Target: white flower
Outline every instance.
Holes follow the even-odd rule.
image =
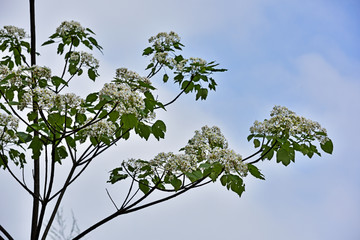
[[[39,107],[44,110],[49,110],[55,108],[61,111],[67,109],[75,108],[79,108],[80,113],[84,111],[81,106],[84,100],[77,96],[73,93],[60,94],[56,94],[51,90],[44,88],[40,88],[38,87],[25,93],[22,97],[20,103],[18,107],[21,111],[22,110],[30,105],[32,108],[32,104],[35,99]]]
[[[190,61],[191,63],[189,64],[200,65],[205,65],[207,64],[206,60],[199,58],[190,57]]]
[[[116,128],[115,124],[112,122],[105,119],[103,119],[96,122],[85,128],[82,132],[85,136],[96,137],[96,138],[104,136],[111,137],[115,134]],[[92,120],[91,118],[86,121],[88,122]]]
[[[71,53],[70,58],[71,61],[78,61],[80,58],[80,53],[75,51]]]
[[[106,83],[99,93],[100,99],[104,99],[108,95],[117,105],[115,111],[118,111],[120,115],[127,114],[134,114],[138,117],[140,117],[139,110],[145,109],[145,103],[139,92],[135,91],[132,91],[130,86],[124,83]]]
[[[51,77],[51,69],[47,67],[35,66],[32,70],[33,77],[36,79],[40,79],[45,78],[43,79],[49,80]]]
[[[116,70],[116,78],[127,84],[131,85],[132,84],[136,84],[137,90],[144,92],[148,90],[148,88],[140,86],[139,85],[140,82],[143,83],[150,85],[151,85],[151,83],[150,79],[146,77],[142,77],[137,73],[126,68],[119,68],[117,69]]]
[[[140,169],[147,164],[152,167],[153,171],[162,170],[165,174],[174,175],[190,172],[200,169],[200,164],[205,163],[220,163],[223,167],[225,173],[236,173],[242,177],[246,176],[248,171],[247,164],[244,163],[241,156],[230,149],[228,149],[227,141],[221,133],[219,127],[213,127],[211,128],[204,126],[201,131],[196,131],[194,136],[185,147],[185,154],[175,154],[171,152],[165,153],[164,152],[160,153],[148,162],[131,159],[124,163],[134,166],[135,164]]]
[[[0,39],[4,37],[2,36],[9,37],[13,37],[17,39],[18,40],[20,40],[26,37],[27,37],[25,30],[21,28],[18,28],[14,26],[3,26],[4,29],[0,29]]]
[[[149,43],[153,43],[153,44],[157,50],[160,50],[164,51],[165,49],[165,47],[170,47],[174,45],[174,44],[178,44],[180,42],[180,38],[179,35],[172,31],[168,33],[164,32],[161,32],[156,35],[149,38]]]
[[[56,33],[57,33],[62,37],[63,37],[69,34],[69,32],[73,31],[76,32],[84,33],[85,29],[85,28],[82,27],[79,22],[73,21],[63,21],[60,26],[56,29]]]
[[[280,137],[284,134],[289,134],[290,136],[297,137],[310,136],[314,135],[316,139],[318,139],[322,143],[326,142],[329,137],[322,135],[315,134],[318,132],[324,133],[326,135],[326,129],[322,128],[319,123],[305,118],[301,116],[296,115],[296,113],[290,110],[285,107],[279,106],[275,106],[270,114],[271,118],[269,119],[265,119],[263,122],[255,121],[253,125],[250,129],[251,134],[255,134],[272,135]]]
[[[88,67],[98,69],[99,67],[99,61],[95,58],[94,58],[92,54],[85,52],[81,51],[80,54],[81,63],[86,65]]]
[[[0,141],[5,142],[11,142],[15,140],[16,140],[16,135],[10,135],[8,132],[8,130],[16,131],[17,127],[18,129],[19,120],[16,118],[10,115],[5,115],[7,114],[0,113]]]
[[[197,168],[197,160],[196,156],[192,155],[182,154],[175,154],[171,152],[167,153],[162,152],[157,155],[154,159],[150,160],[150,165],[155,166],[161,167],[165,171],[169,173],[175,174],[181,172],[191,172]]]

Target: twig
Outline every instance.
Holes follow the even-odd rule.
[[[105,189],[107,193],[108,196],[113,204],[117,210],[118,212],[119,210],[119,209],[113,200],[108,190],[106,189]]]

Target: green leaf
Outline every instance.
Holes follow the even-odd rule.
[[[328,141],[326,141],[323,145],[321,142],[320,146],[323,151],[329,154],[332,154],[333,150],[333,144],[331,140],[329,138]]]
[[[12,90],[8,89],[5,93],[5,95],[6,99],[12,101],[14,97],[14,92]]]
[[[280,148],[277,152],[276,156],[277,158],[277,162],[281,162],[286,166],[290,164],[291,156],[290,158],[290,153],[284,149],[282,148]]]
[[[91,80],[95,81],[95,80],[97,76],[96,72],[91,68],[89,69],[88,70],[88,75]]]
[[[5,81],[15,77],[16,74],[14,73],[10,73],[10,74],[6,76],[6,77],[1,80],[2,82],[6,82]]]
[[[254,142],[254,147],[257,148],[260,146],[260,140],[256,139],[254,139],[253,144]]]
[[[32,154],[33,152],[32,158],[34,159],[38,159],[40,156],[43,145],[41,141],[38,136],[34,136],[29,146],[30,149],[32,149]]]
[[[257,167],[251,164],[247,164],[248,169],[251,175],[252,175],[257,178],[264,180],[265,180],[264,176]]]
[[[53,76],[51,79],[52,84],[57,87],[61,85],[62,84],[66,85],[67,87],[67,82],[61,78],[57,76]]]
[[[197,92],[196,96],[196,100],[201,99],[201,100],[205,100],[206,99],[208,94],[208,90],[205,88],[200,88]]]
[[[85,114],[76,114],[75,119],[76,122],[80,124],[83,124],[85,122],[87,118]]]
[[[58,46],[57,50],[57,54],[58,54],[62,55],[64,50],[64,44],[62,43],[61,42]]]
[[[164,74],[163,77],[163,82],[166,83],[168,81],[169,77],[167,74]]]
[[[39,79],[38,82],[40,88],[44,88],[48,86],[47,80],[45,79]]]
[[[65,138],[66,142],[70,147],[75,149],[76,147],[76,143],[74,139],[70,136],[68,136]]]
[[[87,96],[85,101],[88,102],[92,103],[92,102],[96,101],[98,97],[98,93],[96,92],[97,93],[92,93]]]
[[[0,104],[0,108],[6,112],[7,114],[11,115],[12,113],[8,110],[7,109],[1,102]]]
[[[5,170],[8,162],[8,157],[6,155],[0,154],[0,168],[2,165],[4,170]]]
[[[147,179],[141,179],[139,182],[139,189],[145,194],[147,194],[148,193],[150,189],[149,187],[149,183]]]
[[[100,141],[104,143],[109,146],[111,143],[111,139],[107,136],[101,136],[101,137]]]
[[[113,122],[115,122],[119,117],[119,112],[117,111],[113,111],[109,113],[109,120]]]
[[[33,112],[29,112],[27,115],[29,121],[31,121],[35,120],[38,116],[37,112],[31,111]]]
[[[221,164],[218,162],[214,163],[213,166],[212,171],[209,177],[211,178],[213,182],[215,182],[219,175],[223,172],[223,168],[222,164]]]
[[[247,139],[249,142],[254,136],[254,134],[252,134],[248,136]]]
[[[266,145],[264,147],[263,153],[266,155],[263,155],[263,159],[266,159],[271,160],[274,154],[274,148],[270,149],[270,147]]]
[[[20,142],[25,143],[31,141],[32,137],[33,136],[24,132],[17,132],[16,134]]]
[[[150,65],[149,63],[145,70],[152,68],[154,65],[154,63],[150,63]]]
[[[68,68],[69,73],[72,75],[76,74],[77,70],[77,68],[75,64],[70,64]]]
[[[79,46],[80,42],[79,38],[75,37],[73,37],[72,40],[72,42],[75,47]]]
[[[227,174],[225,175],[224,175],[220,178],[221,184],[227,188],[229,191],[230,189],[234,192],[237,193],[240,198],[242,194],[245,190],[245,186],[244,186],[242,178],[239,177],[239,176],[231,174]]]
[[[138,119],[136,118],[135,114],[125,114],[121,116],[121,123],[122,123],[124,128],[126,129],[130,129],[136,127],[138,123]]]
[[[196,181],[202,178],[203,176],[202,172],[199,170],[195,170],[197,171],[188,172],[184,174],[189,178],[189,180],[192,182]]]
[[[145,56],[152,54],[154,50],[150,47],[149,47],[145,49],[144,50],[142,55],[146,55]]]
[[[182,181],[178,179],[175,177],[170,181],[170,182],[172,186],[173,186],[175,191],[179,190],[180,189],[182,185]]]
[[[93,146],[95,146],[99,144],[99,140],[98,142],[97,138],[93,137],[90,137],[90,142],[91,142]]]
[[[163,121],[159,120],[158,120],[153,124],[152,128],[152,132],[155,138],[158,140],[165,137],[165,134],[164,134],[166,131],[166,126]]]
[[[139,123],[135,129],[135,132],[141,137],[146,139],[147,141],[151,133],[151,127],[143,123],[139,122]]]
[[[122,168],[120,167],[118,168],[116,168],[112,170],[108,181],[106,182],[113,184],[119,181],[127,178],[129,176],[126,174],[121,174],[118,172],[122,171]]]
[[[60,163],[61,165],[61,160],[66,158],[68,155],[68,154],[65,147],[63,146],[59,146],[61,147],[57,147],[55,150],[55,161]]]
[[[90,37],[88,38],[91,43],[95,46],[99,46],[97,40],[92,37]]]
[[[55,42],[54,40],[49,40],[45,42],[40,46],[43,46],[51,44]]]

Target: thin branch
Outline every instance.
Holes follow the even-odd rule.
[[[47,136],[43,134],[39,131],[34,128],[26,121],[21,117],[8,101],[5,96],[3,92],[1,90],[0,93],[5,100],[7,104],[10,108],[11,110],[17,118],[21,120],[27,127],[31,128],[34,132],[35,133],[40,135],[45,138],[45,139],[50,140]]]
[[[195,187],[203,181],[207,176],[206,176],[192,183],[193,184],[189,187],[184,189],[183,190],[169,196],[143,205],[135,208],[132,208],[142,201],[148,196],[156,189],[154,188],[152,189],[140,199],[129,207],[122,209],[112,214],[100,221],[90,227],[84,231],[74,238],[73,239],[73,240],[77,240],[83,237],[98,227],[115,218],[121,215],[126,214],[140,210],[165,201],[169,200],[178,196],[182,194]]]
[[[66,190],[73,175],[77,166],[73,165],[64,184],[64,186],[59,193],[59,196],[56,202],[47,225],[44,231],[41,239],[44,240],[45,240],[53,222],[59,207]],[[50,198],[47,200],[50,202],[54,196]]]
[[[113,204],[117,210],[118,212],[119,210],[119,209],[116,204],[113,200],[108,190],[106,189],[107,194]]]
[[[6,159],[3,158],[4,154],[4,151],[0,156],[1,159],[2,157],[2,160],[5,166],[5,170],[6,168],[10,174],[20,185],[21,186],[33,197],[37,197],[38,199],[39,200],[41,199],[37,196],[35,196],[34,192],[31,191],[25,184],[20,181],[20,180],[14,173],[10,168],[7,163]]]
[[[127,195],[124,200],[122,205],[121,208],[124,208],[127,203],[126,202],[129,197],[132,190],[133,185],[135,180],[133,178],[132,181],[128,191]]]
[[[241,160],[243,161],[243,162],[257,155],[263,151],[260,147],[260,150],[259,150],[253,154]]]
[[[257,159],[249,163],[249,164],[253,164],[258,162],[263,159],[264,155],[265,157],[267,153],[268,154],[277,144],[278,143],[276,139],[275,142],[264,154],[263,154]]]
[[[163,107],[165,107],[173,103],[183,94],[193,81],[193,76],[191,76],[190,80],[187,84],[186,86],[174,99],[167,103],[162,106]],[[154,109],[158,109],[161,107],[157,106],[159,107],[155,107]]]
[[[9,240],[14,240],[14,238],[5,230],[6,229],[1,226],[3,225],[0,225],[0,232],[3,232],[4,234],[8,239]]]

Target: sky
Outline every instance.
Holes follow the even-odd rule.
[[[119,218],[89,234],[83,239],[149,239],[166,240],[194,239],[315,240],[360,239],[360,161],[358,153],[360,129],[358,122],[360,118],[360,2],[356,0],[337,1],[329,0],[228,0],[224,1],[206,0],[132,0],[72,1],[36,0],[36,14],[39,58],[37,64],[51,67],[55,73],[61,63],[52,48],[39,47],[63,20],[74,20],[93,30],[104,54],[94,52],[100,62],[100,80],[94,83],[80,79],[74,85],[74,91],[84,94],[98,89],[113,78],[116,68],[127,67],[143,75],[149,59],[141,56],[142,50],[148,46],[148,38],[160,32],[176,31],[180,36],[185,47],[183,55],[217,61],[227,72],[214,75],[218,85],[217,91],[211,93],[206,101],[195,102],[195,96],[188,94],[157,116],[167,124],[166,139],[159,142],[153,139],[147,142],[137,138],[124,142],[98,158],[79,181],[72,186],[64,200],[63,210],[71,224],[71,210],[75,215],[79,226],[82,230],[114,211],[114,207],[108,197],[105,188],[109,190],[115,201],[120,203],[126,193],[128,181],[112,186],[106,183],[109,171],[130,157],[150,159],[159,152],[177,151],[186,144],[196,130],[204,125],[219,126],[229,142],[230,147],[245,157],[254,151],[252,144],[246,141],[250,127],[254,121],[266,119],[274,105],[286,106],[298,114],[319,122],[326,128],[334,144],[334,152],[310,159],[298,154],[295,163],[285,167],[273,161],[264,161],[257,164],[266,178],[264,182],[250,176],[245,178],[246,190],[240,199],[235,193],[228,191],[218,182],[192,191],[170,201]],[[0,190],[1,194],[0,223],[17,239],[28,239],[30,229],[31,209],[31,198],[4,172],[0,172]],[[0,25],[12,25],[29,29],[28,0],[0,0]],[[170,83],[163,85],[160,78],[153,83],[159,88],[159,96],[166,101],[177,94],[177,86]]]

